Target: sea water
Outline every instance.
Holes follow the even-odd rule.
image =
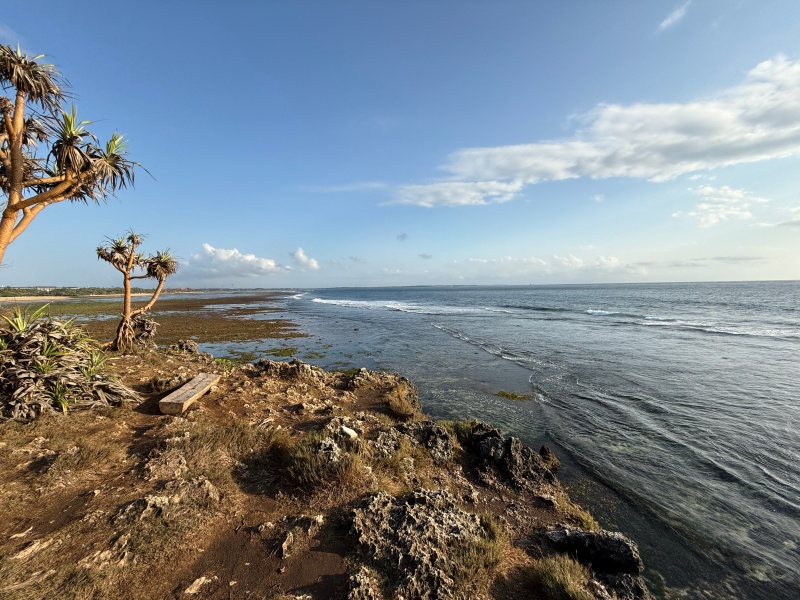
[[[545,441],[600,482],[572,494],[605,508],[600,521],[639,539],[645,559],[674,587],[687,588],[689,597],[800,598],[800,282],[721,283],[494,287],[428,287],[327,289],[301,291],[285,300],[287,315],[312,337],[290,341],[312,363],[328,368],[363,367],[398,371],[417,383],[425,411],[438,418],[477,418],[491,422],[531,444]],[[501,391],[530,397],[529,402],[499,397]]]

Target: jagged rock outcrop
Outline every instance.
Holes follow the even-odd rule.
[[[597,578],[604,584],[621,600],[648,600],[652,598],[641,576],[644,567],[636,544],[621,533],[605,531],[586,531],[568,528],[561,528],[546,532],[544,536],[556,550],[570,555],[580,562],[589,565]]]
[[[417,421],[406,424],[400,424],[379,432],[373,444],[373,448],[379,457],[386,458],[396,453],[405,439],[412,445],[419,444],[426,448],[430,454],[435,464],[440,465],[446,464],[453,459],[455,448],[450,435],[445,428],[433,421]]]
[[[417,489],[408,496],[396,498],[382,492],[374,495],[353,512],[352,532],[364,555],[390,568],[399,582],[396,592],[397,596],[422,600],[439,600],[457,597],[456,585],[452,575],[452,558],[455,548],[487,535],[478,516],[465,512],[456,506],[456,499],[448,491]]]
[[[555,478],[547,464],[554,464],[550,458],[546,464],[544,457],[529,447],[523,445],[519,439],[514,437],[504,438],[499,430],[485,423],[478,422],[474,425],[468,447],[475,454],[484,462],[484,466],[495,468],[502,477],[513,486],[520,489],[534,485],[538,482],[554,482]]]
[[[429,421],[417,421],[412,423],[399,425],[397,430],[412,437],[426,448],[437,465],[446,464],[452,459],[454,451],[454,446],[450,436],[446,429],[437,423]]]
[[[252,363],[251,368],[268,376],[284,380],[302,381],[308,384],[313,384],[317,386],[325,384],[331,376],[319,367],[308,364],[296,359],[289,362],[275,361],[267,359],[262,359]]]

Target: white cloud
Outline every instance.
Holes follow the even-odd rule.
[[[659,31],[663,31],[675,25],[683,19],[686,15],[688,8],[692,1],[688,1],[674,10],[659,24],[658,29]]]
[[[501,181],[451,181],[430,184],[401,186],[397,190],[394,203],[416,205],[425,207],[446,206],[482,205],[493,203],[506,202],[512,200],[525,184],[520,181],[505,182]]]
[[[201,253],[193,254],[187,264],[187,270],[202,278],[231,277],[252,277],[284,272],[288,269],[279,265],[272,259],[266,258],[259,258],[252,254],[243,254],[237,249],[226,249],[216,248],[207,243],[203,243]]]
[[[591,197],[591,199],[595,202],[600,203],[604,202],[605,198],[605,194],[598,194]]]
[[[528,184],[585,177],[597,179],[619,177],[666,181],[681,175],[734,165],[800,155],[800,62],[779,56],[758,65],[748,73],[743,83],[709,97],[686,103],[600,105],[582,117],[582,128],[572,137],[511,146],[467,148],[453,152],[444,168],[454,180],[423,185],[407,185],[398,189],[395,202],[425,206],[455,206],[510,201]]]
[[[565,257],[554,255],[553,259],[555,263],[564,267],[571,268],[582,268],[584,265],[584,261],[581,259],[571,254],[570,254]]]
[[[318,270],[320,267],[317,260],[306,256],[304,251],[302,247],[298,247],[298,248],[295,252],[290,254],[290,255],[295,261],[298,266],[302,269],[314,270]]]
[[[726,220],[736,219],[741,220],[750,219],[754,217],[749,208],[752,203],[766,203],[767,199],[755,196],[745,190],[732,188],[728,186],[714,187],[707,185],[703,185],[691,191],[702,198],[702,202],[696,205],[692,211],[673,213],[672,217],[681,217],[686,216],[697,218],[700,222],[701,227],[709,227]]]

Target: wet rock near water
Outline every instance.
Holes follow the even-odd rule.
[[[591,567],[596,577],[612,591],[619,600],[643,600],[652,598],[641,576],[644,567],[636,544],[621,533],[605,531],[586,531],[568,528],[559,528],[545,533],[544,537],[557,551],[571,555],[578,561]]]
[[[541,482],[554,483],[555,478],[548,465],[557,467],[558,461],[549,449],[544,446],[540,454],[529,447],[523,445],[519,439],[514,437],[504,438],[499,430],[485,423],[478,422],[473,428],[468,447],[483,463],[481,466],[495,468],[502,478],[516,488],[520,489],[533,486]]]

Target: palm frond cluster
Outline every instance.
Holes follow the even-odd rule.
[[[45,412],[54,411],[68,412],[67,409],[118,406],[126,402],[138,402],[142,400],[136,393],[104,373],[107,357],[95,344],[82,329],[69,320],[56,319],[45,314],[46,306],[32,313],[16,309],[9,315],[3,315],[0,324],[0,417],[30,421]]]
[[[0,206],[3,228],[0,237],[0,263],[7,247],[46,206],[62,201],[99,202],[113,195],[119,190],[133,185],[135,170],[139,165],[127,157],[127,143],[122,134],[114,132],[104,144],[90,131],[91,121],[79,119],[74,104],[67,107],[66,82],[54,66],[41,61],[43,55],[29,56],[18,49],[0,43],[0,87],[5,93],[0,92]]]

